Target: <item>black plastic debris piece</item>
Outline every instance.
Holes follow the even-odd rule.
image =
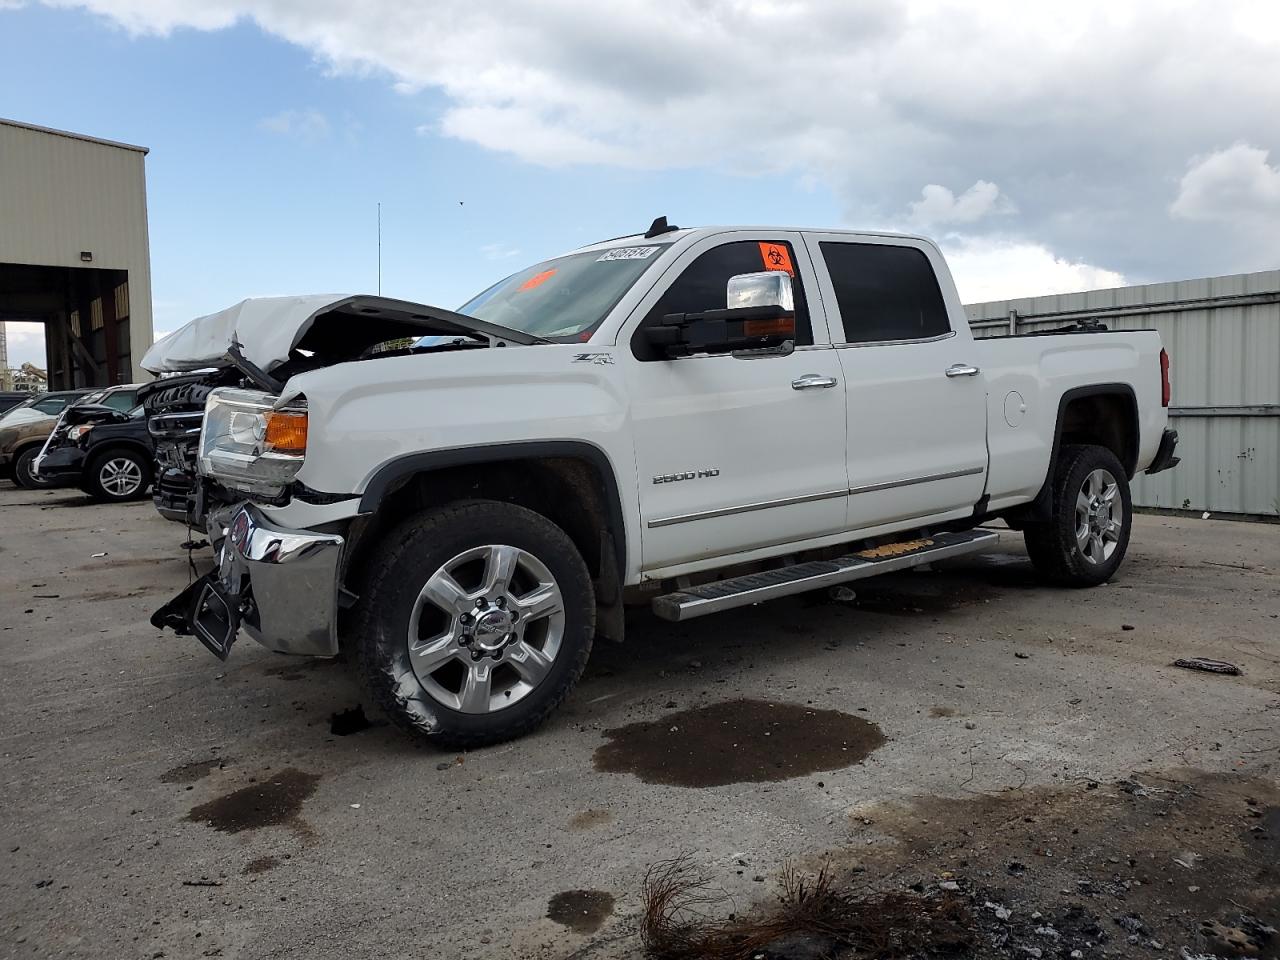
[[[357,704],[354,708],[332,714],[330,720],[330,733],[337,736],[347,736],[358,733],[370,728],[374,724],[366,717],[362,704]]]
[[[1181,668],[1237,676],[1242,674],[1241,668],[1231,663],[1203,657],[1194,657],[1190,658],[1182,658],[1174,661],[1173,665]]]

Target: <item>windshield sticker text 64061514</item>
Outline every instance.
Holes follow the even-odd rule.
[[[610,249],[597,258],[597,262],[616,260],[628,260],[647,259],[659,250],[660,246],[634,246],[630,247],[621,247]]]

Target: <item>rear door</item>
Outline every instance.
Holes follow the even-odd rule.
[[[771,232],[731,232],[706,238],[683,253],[644,299],[624,332],[630,348],[618,351],[627,368],[643,530],[643,568],[648,571],[716,565],[713,559],[841,533],[846,518],[845,402],[841,367],[830,345],[816,295],[816,277],[798,233]],[[640,329],[669,313],[725,308],[727,282],[732,275],[780,269],[793,275],[798,346],[791,354],[760,356],[705,355],[666,360],[648,348]]]
[[[846,387],[849,490],[848,528],[855,532],[906,520],[967,515],[984,492],[987,461],[985,381],[961,353],[973,342],[968,330],[955,331],[951,316],[964,316],[958,302],[950,312],[935,272],[942,260],[932,245],[903,238],[858,238],[837,234],[804,234],[814,264]]]

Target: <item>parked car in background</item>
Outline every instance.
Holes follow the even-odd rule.
[[[56,486],[77,485],[94,499],[107,502],[129,500],[145,494],[153,479],[154,449],[138,395],[140,384],[131,384],[111,388],[89,396],[65,409],[32,465],[32,473],[39,482]]]
[[[67,405],[89,394],[90,390],[73,390],[34,395],[0,415],[0,477],[12,478],[19,486],[30,489],[46,485],[32,475],[31,466],[48,436],[56,425],[58,417]]]
[[[6,412],[16,406],[25,402],[33,397],[32,393],[25,391],[0,391],[0,413]]]

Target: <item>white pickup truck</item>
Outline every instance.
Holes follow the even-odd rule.
[[[194,635],[224,659],[241,628],[272,651],[315,656],[348,655],[380,707],[404,729],[454,747],[491,743],[529,732],[560,703],[581,675],[595,637],[622,639],[624,603],[643,601],[661,618],[680,620],[983,549],[998,536],[978,526],[998,518],[1023,531],[1031,560],[1047,580],[1069,586],[1093,586],[1113,576],[1125,553],[1131,527],[1130,477],[1173,467],[1176,433],[1168,429],[1169,362],[1155,331],[1112,332],[1087,324],[1046,335],[974,340],[943,257],[931,240],[912,236],[802,229],[669,227],[661,217],[647,232],[592,245],[511,274],[454,312],[376,296],[260,298],[192,322],[151,349],[143,364],[157,374],[215,369],[199,435],[200,515],[217,548],[217,567],[156,613],[152,622]]]

